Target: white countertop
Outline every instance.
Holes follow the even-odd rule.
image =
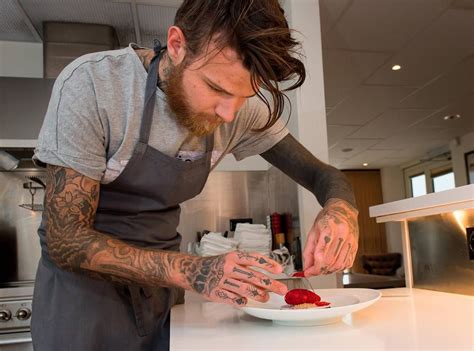
[[[441,213],[474,208],[474,184],[471,184],[444,191],[406,199],[370,207],[369,209],[370,217],[376,217],[378,222],[397,221],[422,216],[437,214]]]
[[[187,303],[172,308],[171,315],[171,350],[329,350],[434,350],[474,350],[474,297],[417,289],[412,289],[412,296],[398,296],[397,292],[407,291],[403,289],[387,289],[382,291],[384,296],[374,304],[365,309],[346,316],[341,322],[331,325],[307,327],[292,327],[277,325],[265,320],[257,319],[227,305],[203,301],[198,295],[187,293]]]

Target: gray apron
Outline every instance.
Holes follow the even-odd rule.
[[[42,246],[42,257],[38,266],[33,303],[32,326],[33,345],[36,351],[169,350],[170,308],[182,295],[182,291],[175,288],[128,286],[92,279],[84,275],[64,271],[55,265],[49,257],[45,237],[44,219],[38,231]],[[155,103],[158,78],[158,64],[161,54],[161,46],[155,48],[156,55],[151,63],[146,85],[145,101],[139,141],[129,162],[117,179],[109,184],[101,185],[99,204],[94,224],[96,229],[135,246],[165,250],[179,251],[181,237],[176,231],[179,221],[180,203],[199,194],[204,186],[210,170],[211,153],[213,146],[213,136],[209,135],[206,140],[206,153],[202,158],[193,162],[184,162],[164,154],[148,145]]]

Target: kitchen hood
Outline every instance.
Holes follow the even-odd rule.
[[[95,52],[115,49],[119,47],[119,43],[115,29],[109,25],[61,22],[43,22],[43,26],[44,40],[43,44],[44,66],[44,78],[56,78],[66,65],[67,65],[75,59],[85,54]]]

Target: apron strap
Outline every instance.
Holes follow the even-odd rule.
[[[163,50],[167,47],[162,47],[160,42],[157,40],[155,40],[154,51],[155,55],[151,61],[146,83],[144,107],[142,117],[142,121],[140,131],[140,136],[139,141],[144,144],[148,144],[153,117],[153,113],[155,105],[156,97],[156,91],[159,80],[158,71],[159,63],[163,54]]]

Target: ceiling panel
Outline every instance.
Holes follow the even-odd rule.
[[[353,2],[347,11],[329,33],[323,43],[325,48],[349,48],[359,50],[370,50],[391,51],[401,49],[415,33],[421,30],[446,9],[453,0],[383,0],[358,0]]]
[[[349,135],[359,128],[358,126],[345,126],[333,125],[329,125],[327,126],[328,136],[328,146],[330,147],[334,146],[337,142]]]
[[[436,109],[441,108],[457,100],[461,97],[474,93],[474,86],[473,82],[474,72],[474,54],[456,66],[446,74],[433,81],[424,87],[402,101],[399,106],[401,108],[417,108]]]
[[[376,149],[408,149],[420,147],[421,148],[427,146],[429,147],[433,145],[439,146],[439,142],[442,141],[443,142],[447,140],[439,138],[443,130],[442,128],[428,128],[412,127],[405,130],[382,141],[376,145]]]
[[[414,45],[422,49],[429,48],[462,49],[469,49],[474,53],[474,31],[473,27],[474,19],[474,11],[470,10],[452,9],[444,13],[421,33],[416,38]]]
[[[342,159],[346,158],[349,159],[360,153],[365,150],[379,143],[382,139],[344,139],[339,142],[328,150],[332,158],[336,158]],[[341,150],[350,148],[354,150],[348,152],[344,152]]]
[[[26,24],[23,19],[22,12],[16,4],[16,0],[1,0],[0,23],[0,40],[16,41],[20,41],[35,42],[37,41]]]
[[[389,58],[390,54],[380,53],[359,52],[344,50],[323,50],[323,64],[324,72],[325,92],[326,106],[330,107],[334,106],[338,103],[352,90],[359,85]]]
[[[469,55],[472,49],[455,49],[447,50],[443,47],[433,48],[422,48],[416,44],[404,49],[394,56],[384,65],[373,74],[366,82],[366,84],[385,84],[389,85],[422,86],[427,82],[439,76],[449,70]],[[402,70],[394,71],[391,69],[396,64],[401,66]]]
[[[387,138],[405,129],[411,125],[419,121],[436,112],[435,110],[388,110],[373,120],[350,135],[351,138],[369,138],[374,137],[383,138]]]
[[[442,135],[457,136],[466,134],[474,130],[474,94],[465,98],[461,101],[455,104],[453,104],[443,109],[429,117],[418,122],[415,127],[418,128],[440,128],[446,131]],[[462,118],[449,120],[444,120],[444,117],[450,115],[454,115],[459,114]]]
[[[358,154],[351,158],[350,157],[350,161],[356,164],[361,167],[363,166],[363,163],[367,163],[370,165],[374,163],[379,160],[391,155],[396,155],[396,154],[398,150],[372,150],[368,149]]]
[[[342,102],[330,111],[327,118],[328,124],[347,125],[364,125],[389,108],[397,106],[400,101],[415,90],[414,88],[406,87],[374,86],[361,86],[353,92]]]
[[[335,22],[341,15],[348,6],[353,0],[320,0],[319,4],[320,6],[321,27],[322,33],[326,32],[333,26]]]
[[[348,159],[343,159],[331,158],[330,154],[329,156],[329,164],[333,166],[333,167],[340,168],[340,166]]]

